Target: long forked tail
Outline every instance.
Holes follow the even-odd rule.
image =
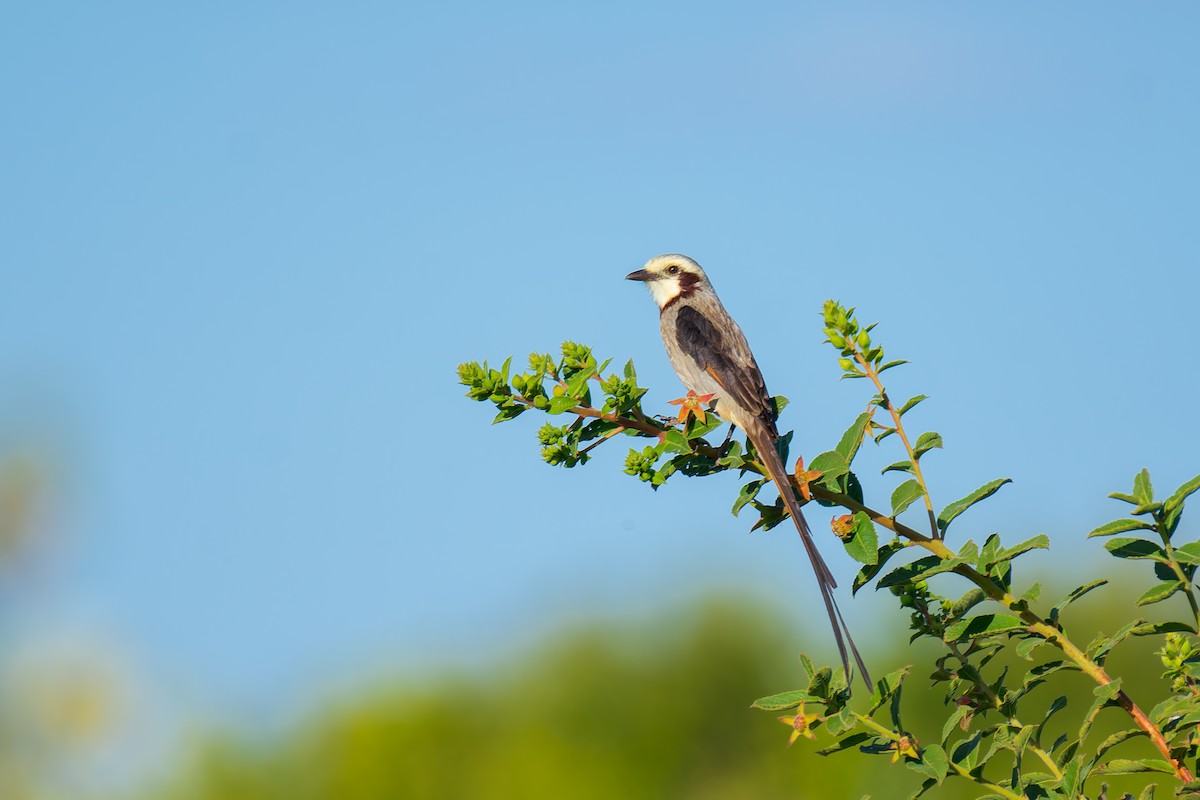
[[[868,690],[874,688],[866,666],[853,640],[834,598],[833,589],[837,587],[836,581],[817,548],[811,532],[796,500],[790,480],[774,446],[773,438],[766,430],[748,431],[747,432],[778,490],[798,531],[814,570],[839,651],[840,656],[849,681],[852,672],[847,653],[847,643]]]

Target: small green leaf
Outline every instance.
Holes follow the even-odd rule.
[[[1178,562],[1191,565],[1200,565],[1200,542],[1191,542],[1175,548],[1175,555]]]
[[[882,365],[879,367],[878,372],[881,373],[894,367],[909,363],[907,360],[895,360]]]
[[[940,784],[949,771],[949,760],[943,748],[939,745],[933,744],[922,749],[920,760],[908,760],[905,765],[914,771],[931,779],[936,784]]]
[[[861,745],[863,743],[873,738],[871,734],[864,732],[859,732],[841,739],[833,745],[827,748],[817,751],[817,755],[828,755]]]
[[[903,542],[893,541],[885,544],[878,549],[875,562],[862,567],[856,575],[852,584],[852,595],[878,575],[888,560],[907,546]]]
[[[858,416],[854,422],[843,435],[835,449],[844,459],[849,467],[858,451],[872,415],[868,412],[864,412]]]
[[[1134,478],[1133,496],[1137,498],[1139,505],[1145,505],[1153,502],[1153,491],[1148,470],[1143,468]]]
[[[876,563],[878,556],[878,538],[874,524],[868,515],[861,511],[857,511],[854,516],[854,526],[849,538],[842,541],[847,553],[858,562],[869,565]]]
[[[1160,759],[1142,759],[1138,760],[1122,759],[1115,759],[1100,765],[1093,770],[1092,775],[1106,775],[1129,774],[1153,772],[1169,774],[1174,774],[1175,770],[1169,763]]]
[[[907,584],[928,571],[950,562],[944,562],[938,555],[931,555],[916,560],[906,565],[897,568],[878,581],[877,590],[894,586]]]
[[[803,690],[792,690],[757,699],[752,704],[752,708],[770,711],[777,711],[794,708],[804,702],[812,702],[818,699]]]
[[[1116,499],[1129,503],[1136,506],[1141,504],[1138,498],[1131,495],[1118,492],[1113,492],[1108,495],[1109,498]]]
[[[1080,586],[1071,591],[1066,597],[1055,606],[1054,612],[1059,612],[1067,606],[1092,591],[1109,583],[1108,579],[1099,579]],[[1055,617],[1058,615],[1052,612]]]
[[[1136,636],[1140,636],[1155,635],[1176,632],[1183,633],[1197,634],[1196,629],[1191,625],[1187,623],[1179,621],[1166,621],[1168,622],[1150,623],[1146,623],[1138,626],[1131,631],[1131,635]]]
[[[1104,547],[1116,557],[1126,559],[1152,559],[1164,561],[1168,560],[1164,551],[1160,546],[1147,540],[1125,537],[1117,537],[1107,542]]]
[[[1142,521],[1128,518],[1125,518],[1112,521],[1095,529],[1088,534],[1088,538],[1106,536],[1138,529],[1153,529],[1153,526]]]
[[[738,516],[742,508],[753,500],[766,483],[768,479],[765,478],[757,480],[751,481],[742,487],[732,509],[733,516]]]
[[[1003,485],[1012,481],[1008,478],[1002,478],[990,482],[980,487],[961,499],[947,505],[940,513],[937,520],[938,528],[944,532],[952,521],[971,506],[991,496]]]
[[[1164,582],[1152,587],[1141,595],[1135,602],[1135,606],[1143,606],[1161,602],[1185,587],[1184,583],[1180,581]]]
[[[891,497],[892,517],[896,517],[915,501],[924,495],[924,491],[918,481],[914,479],[910,479],[899,485],[893,492]]]
[[[994,563],[1001,563],[1012,559],[1024,553],[1034,549],[1049,549],[1049,538],[1044,534],[1040,534],[1013,547],[1007,548],[999,553]]]
[[[807,690],[809,694],[821,700],[827,700],[829,696],[829,691],[833,676],[831,667],[822,667],[816,672],[811,680]]]
[[[560,414],[576,406],[578,401],[573,397],[565,395],[551,397],[548,413],[552,415]]]
[[[939,785],[943,778],[948,774],[949,768],[947,755],[941,746],[937,744],[931,744],[926,747],[921,755],[922,761],[928,765],[933,770],[935,774],[930,776],[935,778]]]
[[[925,399],[929,398],[925,395],[917,395],[906,401],[898,411],[898,415],[902,416]]]
[[[834,451],[826,451],[813,458],[812,462],[806,465],[806,470],[822,472],[818,483],[831,488],[836,484],[837,479],[849,472],[849,465],[841,453]]]
[[[662,443],[664,451],[680,454],[689,454],[692,452],[691,447],[687,438],[682,432],[676,429],[667,430],[663,437]]]
[[[1164,508],[1168,513],[1183,505],[1185,499],[1191,494],[1200,490],[1200,475],[1197,475],[1179,487],[1164,503]]]
[[[908,666],[891,673],[875,682],[868,715],[872,714],[886,703],[901,689],[902,683],[908,671]]]
[[[943,447],[943,441],[941,435],[935,432],[928,432],[920,434],[914,446],[913,455],[914,459],[919,459],[923,454],[932,449]]]
[[[944,724],[940,741],[944,746],[956,727],[966,729],[963,725],[962,720],[969,715],[973,714],[973,709],[966,705],[956,706],[954,711]]]
[[[983,614],[955,623],[947,628],[943,638],[947,642],[1011,632],[1025,627],[1025,623],[1015,616],[1004,614]]]
[[[1118,732],[1111,735],[1106,738],[1097,745],[1096,755],[1099,757],[1117,745],[1132,738],[1149,736],[1146,732],[1140,729],[1132,729]]]
[[[884,468],[881,472],[881,474],[885,474],[890,471],[912,472],[912,462],[908,460],[904,460],[902,461],[896,462]]]

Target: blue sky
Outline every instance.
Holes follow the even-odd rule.
[[[445,664],[476,669],[590,613],[638,616],[715,588],[737,588],[804,614],[816,600],[798,542],[782,530],[751,537],[729,513],[734,479],[674,483],[656,495],[621,473],[623,441],[580,471],[553,470],[539,462],[531,416],[500,427],[454,383],[457,362],[549,350],[568,337],[639,366],[653,408],[682,393],[664,358],[650,298],[621,277],[658,252],[685,252],[700,260],[755,348],[771,389],[793,399],[782,423],[810,455],[831,446],[865,401],[864,386],[841,382],[816,316],[826,296],[858,306],[892,353],[914,363],[894,376],[895,394],[930,394],[913,421],[946,437],[926,467],[940,504],[1000,475],[1017,481],[962,523],[961,536],[1050,534],[1055,547],[1036,562],[1045,573],[1065,573],[1089,551],[1085,531],[1121,512],[1105,495],[1148,466],[1165,490],[1200,471],[1194,427],[1199,119],[1195,5],[1168,2],[1123,15],[1117,7],[911,4],[611,5],[212,5],[196,8],[31,4],[5,9],[0,27],[0,270],[0,441],[34,446],[51,466],[47,559],[22,586],[6,624],[30,638],[76,630],[118,643],[165,696],[212,713],[277,712],[325,690],[395,669],[418,675]],[[881,630],[891,605],[885,597],[841,601],[855,631]],[[798,647],[833,656],[819,617]],[[867,490],[883,506],[895,480],[871,477]],[[889,452],[864,454],[864,477],[896,458]],[[836,573],[850,575],[853,564],[826,541]]]

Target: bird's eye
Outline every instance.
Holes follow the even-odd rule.
[[[676,265],[672,265],[667,268],[667,273],[673,275],[678,273],[680,268]]]

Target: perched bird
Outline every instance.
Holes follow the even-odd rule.
[[[742,330],[725,310],[700,265],[686,255],[666,254],[650,259],[643,268],[627,275],[626,279],[644,282],[660,309],[661,332],[671,365],[687,389],[698,395],[714,395],[716,412],[747,435],[779,491],[811,560],[846,672],[850,674],[846,645],[847,641],[868,688],[872,685],[869,676],[832,595],[837,583],[816,546],[775,445],[779,438],[774,404]]]

